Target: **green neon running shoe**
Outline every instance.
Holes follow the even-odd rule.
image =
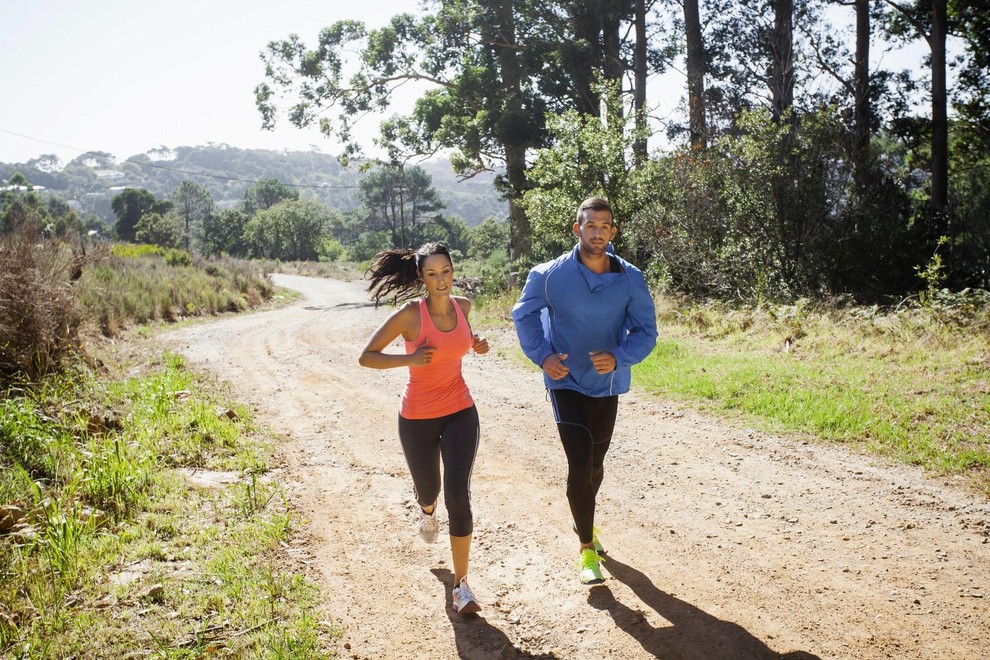
[[[587,585],[598,584],[604,582],[600,567],[600,563],[604,561],[594,549],[590,548],[586,548],[581,551],[580,570],[579,576],[582,583]]]
[[[603,547],[599,540],[599,535],[600,531],[598,527],[593,525],[593,533],[592,542],[594,545],[594,550],[600,554],[605,552]],[[572,528],[575,533],[577,533],[576,526],[572,522]]]

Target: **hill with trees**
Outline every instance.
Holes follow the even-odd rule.
[[[224,144],[203,146],[162,147],[118,161],[109,153],[93,151],[85,153],[64,164],[55,155],[43,155],[23,163],[0,163],[0,181],[8,181],[18,172],[29,185],[46,189],[66,200],[79,212],[93,214],[109,225],[117,221],[110,203],[125,188],[146,190],[159,198],[168,196],[187,180],[202,186],[212,197],[218,209],[231,208],[243,199],[246,191],[258,181],[274,179],[297,190],[301,199],[311,199],[343,213],[360,207],[359,183],[364,175],[360,161],[344,168],[334,156],[315,152],[285,152],[256,149],[242,149]],[[436,159],[417,164],[432,177],[432,185],[445,205],[445,213],[461,217],[470,227],[479,224],[488,216],[503,217],[508,209],[494,186],[494,175],[485,172],[464,181],[456,176],[448,160]]]

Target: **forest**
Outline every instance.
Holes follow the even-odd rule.
[[[990,232],[987,203],[990,12],[977,0],[854,1],[802,0],[562,0],[538,3],[453,1],[423,3],[425,13],[396,15],[388,26],[371,30],[355,20],[330,23],[309,46],[294,35],[267,44],[265,78],[256,88],[257,105],[265,124],[315,125],[346,144],[355,120],[371,110],[387,108],[395,87],[414,80],[427,86],[409,114],[391,116],[380,125],[380,137],[395,164],[448,149],[459,174],[493,171],[509,203],[511,258],[519,270],[569,244],[569,218],[582,197],[602,193],[612,201],[620,228],[620,248],[646,267],[659,287],[695,296],[747,301],[843,295],[865,302],[903,296],[919,286],[919,271],[929,274],[928,287],[987,287]],[[653,117],[647,81],[671,69],[684,73],[686,103],[680,116]],[[906,45],[923,46],[925,68],[912,72],[875,65],[875,53]],[[341,158],[360,156],[362,145],[350,142]],[[666,146],[650,149],[660,133]]]
[[[64,167],[52,156],[0,170],[9,185],[0,204],[5,228],[21,226],[34,214],[39,225],[61,236],[74,221],[86,233],[242,257],[362,261],[381,248],[442,239],[467,255],[471,230],[487,220],[481,259],[496,257],[498,270],[516,273],[569,247],[572,210],[587,195],[604,195],[616,209],[617,249],[644,268],[656,289],[695,298],[743,302],[841,299],[870,304],[990,287],[990,148],[989,15],[979,2],[783,0],[772,2],[606,0],[533,3],[455,1],[425,2],[419,14],[401,14],[374,30],[355,20],[330,23],[309,46],[295,36],[269,42],[262,54],[266,75],[254,91],[262,124],[314,125],[346,147],[338,155],[258,153],[222,145],[158,150],[115,164],[105,153],[86,153]],[[673,115],[657,117],[648,82],[672,70],[683,72],[685,104]],[[367,160],[351,131],[374,110],[388,115],[377,129],[387,157]],[[922,44],[925,66],[916,70],[885,69],[876,53]],[[393,90],[411,80],[425,87],[409,114],[388,114]],[[49,196],[23,192],[32,185],[45,187]]]

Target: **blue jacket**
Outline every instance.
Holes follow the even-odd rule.
[[[632,366],[648,356],[656,344],[657,334],[655,306],[641,271],[630,263],[613,255],[623,272],[596,274],[581,263],[576,245],[572,251],[532,269],[519,299],[511,312],[522,350],[538,367],[553,352],[569,355],[564,363],[569,369],[568,375],[557,381],[543,373],[547,389],[573,389],[595,398],[629,392]],[[618,364],[613,372],[601,376],[594,369],[588,352],[601,350],[611,352]]]

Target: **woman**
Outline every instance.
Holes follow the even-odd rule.
[[[409,367],[409,377],[401,399],[398,426],[400,442],[413,480],[415,495],[420,507],[419,530],[425,542],[435,543],[439,530],[435,505],[441,488],[440,463],[442,459],[444,499],[448,514],[451,550],[454,570],[453,609],[460,614],[474,613],[481,609],[467,582],[467,577],[473,522],[470,500],[470,480],[479,441],[480,428],[477,411],[461,372],[461,359],[470,349],[481,355],[488,352],[487,340],[473,333],[468,322],[471,301],[451,294],[454,269],[447,247],[441,243],[428,243],[415,252],[409,249],[386,250],[375,256],[369,270],[371,282],[368,288],[376,305],[391,295],[395,303],[409,301],[390,315],[369,339],[359,359],[361,366],[379,369]],[[383,352],[400,334],[405,341],[405,353]],[[427,296],[413,300],[423,288]]]

